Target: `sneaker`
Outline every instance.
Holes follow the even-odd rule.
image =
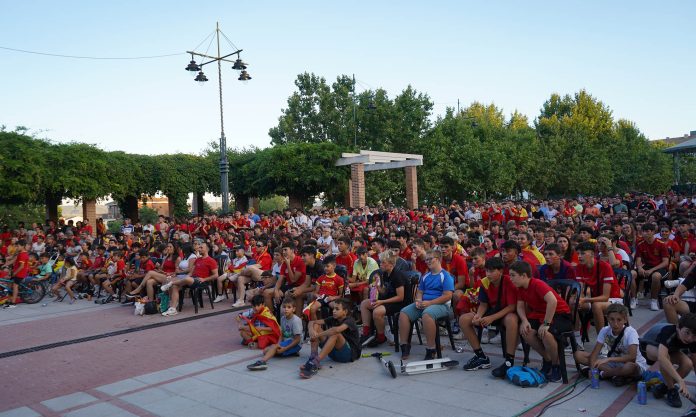
[[[377,347],[385,342],[386,342],[386,337],[382,337],[381,341],[380,338],[376,337],[373,337],[366,345],[367,347],[372,348]]]
[[[430,349],[426,348],[426,352],[423,360],[426,361],[432,360],[436,358],[437,357],[437,353],[436,349]]]
[[[582,367],[579,372],[582,377],[586,379],[589,379],[590,372],[590,368],[586,366],[584,367]]]
[[[512,367],[512,363],[506,360],[498,367],[494,369],[493,369],[491,373],[493,377],[503,379],[506,377],[508,369]]]
[[[633,309],[637,309],[637,298],[631,298],[630,303],[630,308]]]
[[[165,292],[169,290],[173,284],[171,281],[166,283],[161,286],[161,291]]]
[[[494,337],[490,338],[489,339],[489,344],[500,344],[502,343],[501,338],[501,334],[499,331]]]
[[[650,303],[650,310],[653,311],[657,311],[659,310],[658,301],[659,300],[653,299],[652,299]]]
[[[169,309],[162,313],[162,316],[173,316],[179,313],[176,308],[172,307],[169,308]]]
[[[401,352],[401,358],[402,360],[406,360],[408,359],[410,355],[410,351],[411,345],[409,344],[401,344],[400,348]]]
[[[665,399],[668,405],[675,408],[681,408],[682,406],[682,401],[681,401],[679,392],[676,387],[672,387],[674,388],[668,390],[666,394],[666,398]]]
[[[481,340],[480,343],[483,344],[489,344],[490,340],[488,329],[484,328],[481,336]]]
[[[679,285],[680,281],[681,280],[675,279],[677,280],[665,280],[663,284],[665,288],[670,289],[675,288]]]
[[[216,296],[214,300],[213,301],[214,303],[218,303],[224,300],[225,300],[225,296],[221,294],[221,295]]]
[[[561,381],[562,379],[561,370],[559,365],[553,365],[549,374],[547,374],[547,380],[550,382],[556,383]]]
[[[308,379],[317,374],[318,372],[318,366],[313,362],[315,361],[309,360],[300,372],[300,377],[304,379]]]
[[[16,305],[14,304],[5,304],[3,308],[4,309],[11,309],[16,308]]]
[[[696,417],[696,408],[693,408],[686,413],[681,416],[683,417]]]
[[[550,373],[552,366],[551,362],[543,361],[542,362],[542,366],[540,370],[540,373],[546,376],[546,375]]]
[[[234,303],[232,305],[233,308],[241,307],[245,305],[246,304],[244,300],[243,299],[239,299]]]
[[[76,299],[74,298],[70,298],[69,303],[71,305],[75,303]]]
[[[663,383],[654,386],[652,390],[655,399],[659,399],[663,398],[668,391],[668,390],[667,386]]]
[[[452,323],[452,327],[451,325],[453,335],[459,334],[460,333],[460,329],[458,321],[455,318]]]
[[[101,300],[101,304],[106,304],[112,302],[114,300],[114,296],[113,295],[109,295],[109,296]]]
[[[360,343],[362,347],[365,347],[375,339],[375,335],[373,334],[369,334],[371,335],[362,335],[360,338]]]
[[[472,371],[480,369],[487,369],[491,367],[490,359],[487,357],[479,357],[478,355],[474,355],[467,363],[462,366],[465,371]]]
[[[268,366],[266,362],[262,360],[259,360],[249,365],[247,365],[247,369],[254,371],[259,370],[266,370]]]

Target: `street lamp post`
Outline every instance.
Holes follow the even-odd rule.
[[[221,133],[219,142],[220,154],[220,159],[219,164],[223,213],[229,213],[229,181],[228,176],[229,170],[229,166],[227,157],[226,140],[224,129],[223,100],[222,95],[222,77],[221,62],[224,61],[233,63],[232,69],[241,71],[238,80],[243,81],[249,81],[251,77],[246,70],[247,66],[240,58],[240,54],[243,50],[239,49],[234,52],[222,56],[220,53],[220,34],[219,23],[216,23],[216,28],[215,32],[217,47],[217,55],[213,56],[193,51],[187,51],[191,56],[191,60],[185,70],[196,73],[195,81],[203,83],[209,81],[201,67],[217,61],[219,94],[220,122]],[[194,55],[209,60],[200,64],[195,63]],[[226,58],[234,55],[238,56],[236,60],[232,61]]]

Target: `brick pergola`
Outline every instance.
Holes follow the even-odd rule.
[[[406,196],[408,208],[418,208],[417,167],[423,165],[423,159],[422,155],[369,151],[361,150],[360,153],[343,153],[341,158],[336,162],[335,166],[345,166],[350,165],[351,169],[351,178],[348,193],[349,198],[348,205],[351,207],[361,207],[365,205],[365,185],[364,178],[365,172],[390,169],[404,168],[405,174]]]

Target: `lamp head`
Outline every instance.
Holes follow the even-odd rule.
[[[209,81],[205,74],[201,71],[200,70],[194,80],[201,83]]]
[[[252,79],[252,78],[246,70],[242,70],[238,79],[238,80],[243,81],[248,81]]]

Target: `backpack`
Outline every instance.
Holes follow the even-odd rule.
[[[144,314],[149,315],[160,313],[159,312],[157,305],[155,301],[148,301],[144,306]]]
[[[523,366],[513,366],[507,370],[507,379],[511,381],[515,385],[523,387],[541,387],[546,385],[546,378],[536,369]]]

